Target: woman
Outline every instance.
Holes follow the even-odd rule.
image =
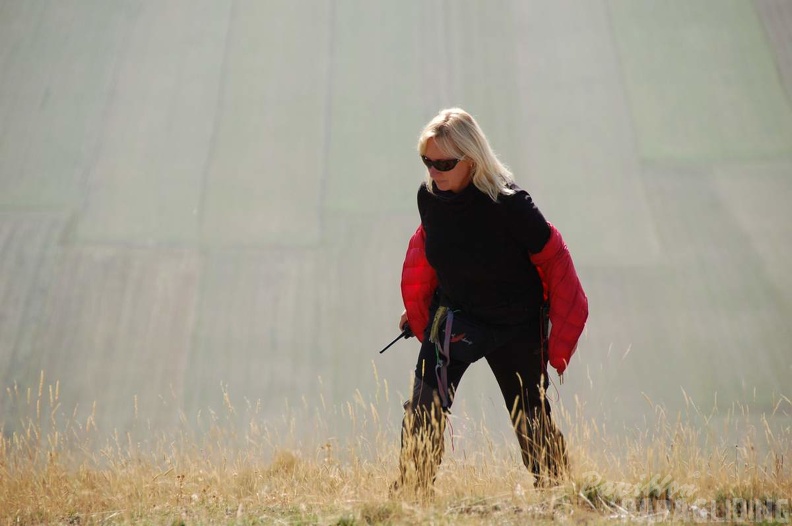
[[[430,489],[442,456],[445,418],[464,372],[471,363],[484,357],[498,381],[521,448],[523,461],[540,485],[556,484],[566,474],[568,463],[564,439],[550,418],[550,407],[545,395],[548,362],[562,375],[574,351],[588,315],[587,300],[561,235],[543,216],[527,193],[514,183],[512,174],[495,156],[473,116],[458,108],[442,110],[424,129],[418,142],[418,151],[429,173],[417,196],[421,224],[410,241],[402,275],[402,293],[406,309],[398,324],[402,330],[407,325],[422,343],[415,371],[412,399],[405,403],[399,478],[394,488]],[[548,312],[552,330],[546,338]]]

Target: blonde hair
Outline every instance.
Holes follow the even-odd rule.
[[[473,117],[461,108],[448,108],[440,111],[426,126],[420,135],[418,143],[418,151],[420,155],[425,155],[428,139],[434,138],[439,148],[452,157],[459,159],[463,158],[471,162],[472,183],[481,191],[497,202],[499,194],[510,195],[515,193],[510,186],[514,180],[512,173],[500,162],[491,148],[483,132]],[[432,193],[432,181],[427,173],[426,188]]]

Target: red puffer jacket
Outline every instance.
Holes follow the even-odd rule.
[[[402,297],[407,313],[409,328],[422,343],[425,329],[429,321],[429,309],[432,297],[438,284],[437,275],[426,258],[425,251],[425,232],[420,224],[409,242],[403,266],[401,285]]]
[[[548,223],[551,233],[550,238],[540,252],[531,255],[531,261],[537,268],[542,279],[545,291],[550,301],[550,319],[552,327],[549,337],[549,347],[548,351],[550,364],[562,375],[574,352],[588,316],[588,302],[578,277],[567,247],[558,231],[552,224]],[[420,225],[410,240],[403,267],[401,286],[403,300],[406,309],[409,326],[418,339],[422,342],[425,329],[429,321],[429,308],[431,300],[438,283],[436,273],[427,260],[425,254],[425,232]]]
[[[538,268],[550,305],[549,317],[552,327],[549,335],[548,350],[550,364],[562,375],[576,349],[579,338],[584,328],[588,315],[588,301],[578,277],[567,247],[560,233],[552,224],[548,223],[551,232],[550,237],[540,252],[531,255],[531,261]]]

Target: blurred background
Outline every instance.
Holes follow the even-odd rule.
[[[614,428],[637,426],[653,411],[646,398],[673,411],[685,408],[685,393],[705,412],[740,402],[769,413],[781,395],[792,396],[792,58],[792,2],[785,0],[519,0],[508,1],[0,0],[0,372],[4,428],[15,426],[7,387],[37,388],[42,370],[48,383],[58,381],[62,410],[85,416],[94,404],[100,430],[131,429],[142,418],[152,430],[165,430],[206,411],[222,411],[224,390],[235,404],[257,403],[262,419],[277,421],[289,407],[304,406],[334,417],[346,403],[377,396],[396,430],[417,354],[417,340],[401,341],[382,356],[377,351],[398,335],[400,269],[408,240],[419,221],[414,197],[425,172],[414,149],[420,130],[442,108],[459,105],[475,115],[497,152],[567,241],[590,302],[590,320],[559,393],[561,403]],[[465,375],[454,413],[508,432],[508,419],[496,384],[484,362]]]

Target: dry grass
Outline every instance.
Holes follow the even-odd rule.
[[[6,417],[0,451],[0,524],[67,523],[71,524],[140,522],[162,524],[221,522],[279,524],[473,524],[542,522],[561,519],[575,523],[608,522],[613,519],[702,520],[729,518],[788,520],[792,488],[790,461],[792,401],[782,396],[771,413],[752,417],[748,407],[736,406],[722,415],[701,413],[689,399],[687,411],[672,416],[647,400],[652,416],[649,425],[631,435],[611,436],[579,412],[556,411],[568,436],[573,466],[571,481],[550,490],[533,490],[530,478],[513,453],[481,431],[481,445],[448,459],[440,469],[434,496],[393,500],[387,490],[397,473],[398,421],[381,421],[377,408],[387,400],[367,401],[360,395],[336,412],[354,432],[347,438],[333,440],[321,418],[294,413],[277,425],[263,422],[254,405],[239,414],[227,396],[226,415],[211,415],[204,432],[183,431],[139,441],[130,434],[102,434],[92,416],[80,421],[60,408],[58,384],[46,386],[43,375],[38,389],[8,388],[5,406],[15,408],[15,422]],[[298,440],[295,419],[314,421],[312,440]]]

